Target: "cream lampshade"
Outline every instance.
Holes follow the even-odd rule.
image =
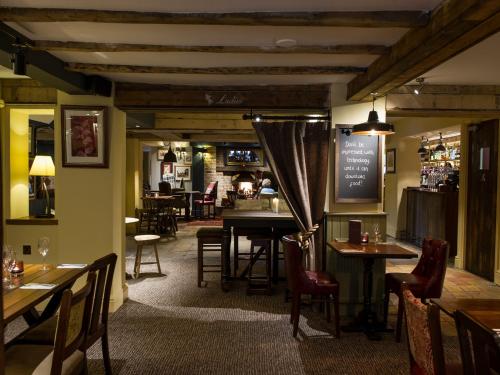
[[[28,175],[35,176],[44,176],[42,177],[50,176],[55,176],[55,167],[51,156],[36,155],[31,168]],[[50,206],[49,195],[47,187],[44,179],[42,178],[42,190],[45,196],[46,203],[45,207],[45,211],[43,214],[35,215],[38,217],[53,217],[50,210]]]

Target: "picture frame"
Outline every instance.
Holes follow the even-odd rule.
[[[175,175],[174,174],[173,167],[173,163],[171,163],[161,162],[161,166],[160,177],[162,181],[167,179],[166,178],[166,177]]]
[[[188,151],[184,153],[183,157],[183,161],[185,165],[192,165],[192,152]]]
[[[81,168],[108,168],[109,164],[109,157],[108,112],[107,107],[101,106],[61,106],[62,156],[62,163],[63,167]]]
[[[225,152],[225,165],[230,166],[255,166],[264,167],[264,154],[262,148],[228,148]]]
[[[157,152],[157,160],[159,161],[163,161],[164,157],[164,155],[168,152],[168,148],[159,148]]]
[[[391,174],[396,173],[396,150],[397,149],[393,148],[391,149],[387,149],[386,152],[386,173]]]
[[[186,181],[190,181],[191,179],[191,166],[183,165],[176,165],[174,168],[175,181],[179,181],[183,180]]]

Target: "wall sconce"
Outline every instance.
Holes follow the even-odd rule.
[[[201,152],[202,160],[206,159],[205,158],[205,156],[208,152],[207,148],[203,148],[199,151]]]

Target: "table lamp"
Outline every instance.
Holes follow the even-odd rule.
[[[44,177],[55,176],[55,167],[51,156],[36,155],[30,170],[29,173],[30,176],[42,176],[42,190],[45,196],[46,204],[44,213],[36,215],[36,217],[41,217],[46,218],[53,217],[50,210],[49,197],[48,189],[47,188]]]

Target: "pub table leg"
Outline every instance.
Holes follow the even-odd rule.
[[[279,236],[275,235],[273,240],[272,259],[272,280],[274,284],[277,284],[279,280],[279,244],[280,240]]]
[[[224,227],[223,242],[223,267],[222,284],[221,286],[223,291],[229,291],[229,285],[232,279],[231,274],[230,254],[231,236],[231,228]]]

